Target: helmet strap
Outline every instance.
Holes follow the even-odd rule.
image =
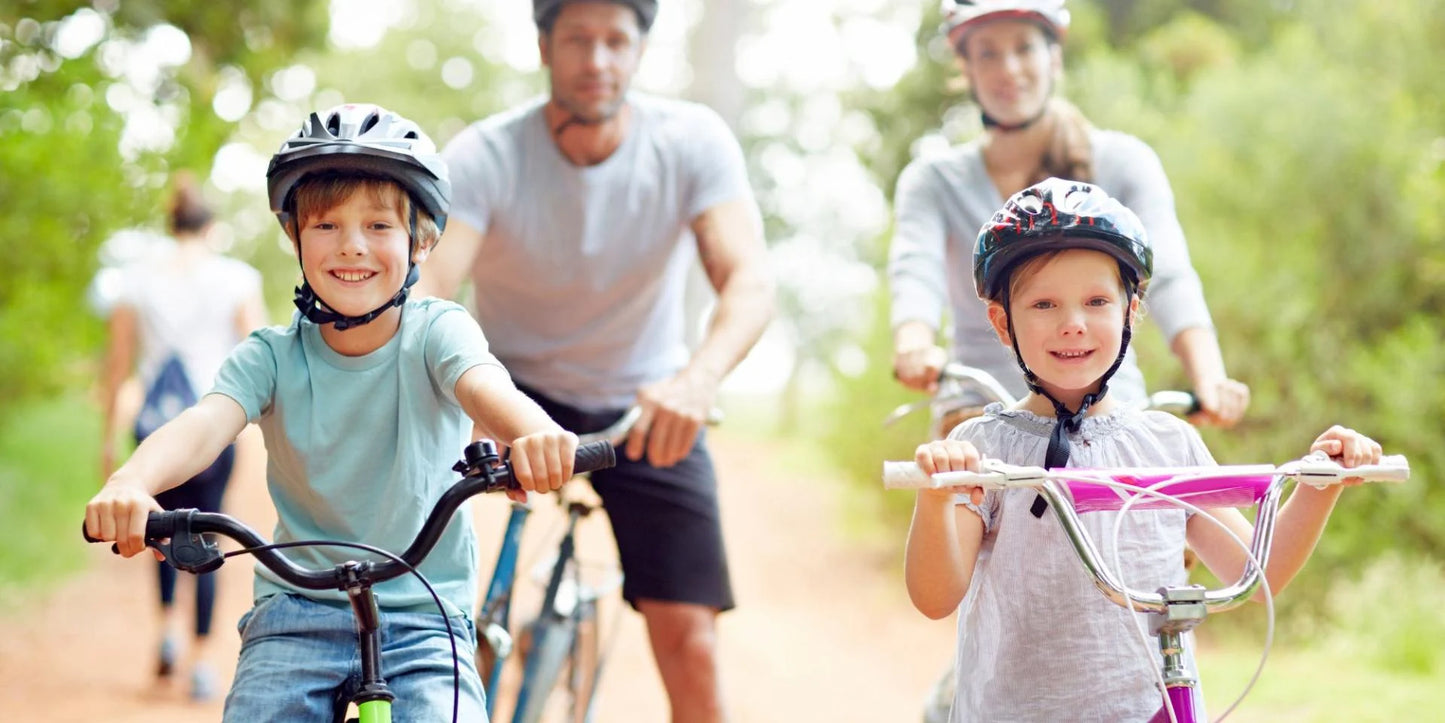
[[[1053,98],[1054,82],[1051,78],[1049,91],[1044,102],[1038,112],[1032,116],[1016,124],[1006,124],[999,121],[988,114],[978,100],[976,92],[970,87],[970,95],[980,111],[981,122],[985,128],[997,130],[1003,132],[1014,132],[1026,129],[1034,125],[1048,114],[1049,108],[1049,99]]]

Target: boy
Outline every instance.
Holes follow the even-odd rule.
[[[271,206],[295,247],[304,278],[295,298],[300,311],[291,325],[260,330],[237,347],[227,359],[210,394],[148,438],[87,505],[86,524],[91,535],[116,542],[126,557],[142,551],[146,514],[159,509],[152,496],[202,470],[250,421],[261,426],[268,451],[268,485],[279,516],[274,540],[325,539],[357,541],[391,550],[404,549],[454,475],[449,468],[475,424],[487,435],[509,445],[516,477],[525,490],[553,491],[570,477],[577,441],[516,389],[469,315],[455,303],[432,299],[407,301],[408,291],[445,224],[450,189],[445,168],[432,143],[413,122],[373,105],[346,105],[315,115],[274,156],[267,174]],[[257,566],[254,608],[239,621],[242,646],[234,683],[226,702],[225,721],[330,720],[335,700],[347,698],[356,648],[351,611],[343,591],[301,592]],[[382,613],[383,663],[399,720],[450,720],[453,694],[451,649],[444,622],[419,580],[406,575],[374,588]],[[460,720],[485,720],[483,694],[472,660],[473,633],[467,612],[477,597],[475,541],[469,518],[460,512],[420,570],[440,594],[457,629],[462,671]],[[304,547],[287,551],[303,567],[329,568],[355,554],[334,548]]]

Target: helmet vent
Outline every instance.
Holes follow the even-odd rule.
[[[376,126],[379,121],[379,115],[373,112],[364,119],[360,128],[359,134],[364,134]]]
[[[334,136],[339,135],[341,122],[340,115],[337,113],[333,113],[327,116],[326,129]]]

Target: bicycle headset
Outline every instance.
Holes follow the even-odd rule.
[[[960,56],[966,58],[964,51],[964,40],[969,31],[993,20],[1010,19],[1029,21],[1041,28],[1052,44],[1061,44],[1066,35],[1070,24],[1070,13],[1064,6],[1064,0],[941,0],[941,10],[944,18],[941,29],[951,45]],[[975,104],[980,106],[983,125],[1005,131],[1022,130],[1032,125],[1046,115],[1047,103],[1032,117],[1013,125],[1004,124],[989,116],[978,101],[975,91],[970,86],[970,93]],[[1053,95],[1052,78],[1048,95]]]
[[[433,142],[416,123],[376,105],[346,103],[319,114],[313,111],[295,135],[285,141],[271,160],[266,174],[270,206],[283,228],[291,233],[296,243],[299,264],[301,251],[299,222],[294,211],[294,189],[308,175],[326,172],[353,172],[360,175],[387,179],[400,185],[410,198],[408,273],[400,289],[385,304],[361,316],[346,316],[336,312],[312,290],[302,266],[303,284],[295,290],[295,304],[306,318],[316,324],[333,323],[338,331],[368,323],[393,306],[401,307],[420,274],[413,259],[417,244],[416,223],[418,205],[434,220],[439,234],[445,227],[451,192],[447,169]]]
[[[1070,411],[1042,387],[1036,375],[1028,368],[1020,352],[1009,307],[1009,280],[1020,263],[1042,253],[1074,249],[1094,250],[1108,254],[1118,262],[1127,297],[1132,300],[1152,275],[1153,254],[1145,230],[1135,214],[1095,185],[1051,177],[1013,195],[979,232],[973,252],[974,287],[979,298],[1004,305],[1012,348],[1029,388],[1053,403],[1057,422],[1050,436],[1044,466],[1050,468],[1063,467],[1069,459],[1069,445],[1066,433],[1077,432],[1090,406],[1105,395],[1108,381],[1122,364],[1132,335],[1127,302],[1119,352],[1111,367],[1101,377],[1098,391],[1084,396],[1077,411]]]

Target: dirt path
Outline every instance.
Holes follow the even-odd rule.
[[[725,692],[732,721],[915,721],[928,684],[949,656],[953,622],[924,620],[907,602],[892,553],[845,540],[839,530],[838,481],[824,478],[795,478],[770,468],[772,448],[723,434],[713,435],[712,448],[719,465],[724,520],[739,607],[720,622]],[[77,721],[103,718],[114,723],[162,723],[219,719],[220,704],[196,705],[185,700],[184,687],[159,688],[152,679],[158,625],[153,612],[153,570],[148,562],[118,560],[96,545],[88,569],[22,609],[6,611],[0,622],[0,707],[9,721]],[[666,721],[667,709],[638,615],[623,613],[598,706],[597,723]],[[226,682],[233,668],[238,643],[232,624],[249,606],[251,565],[233,563],[222,568],[213,656]],[[227,496],[228,509],[260,530],[270,530],[273,518],[265,495],[260,454],[241,455],[242,476]],[[506,513],[500,500],[483,500],[475,508],[484,546],[494,545]],[[530,527],[523,555],[541,546],[556,511],[543,502]],[[597,519],[582,542],[584,550],[610,552],[605,523]],[[483,552],[484,576],[490,573],[490,547]]]

